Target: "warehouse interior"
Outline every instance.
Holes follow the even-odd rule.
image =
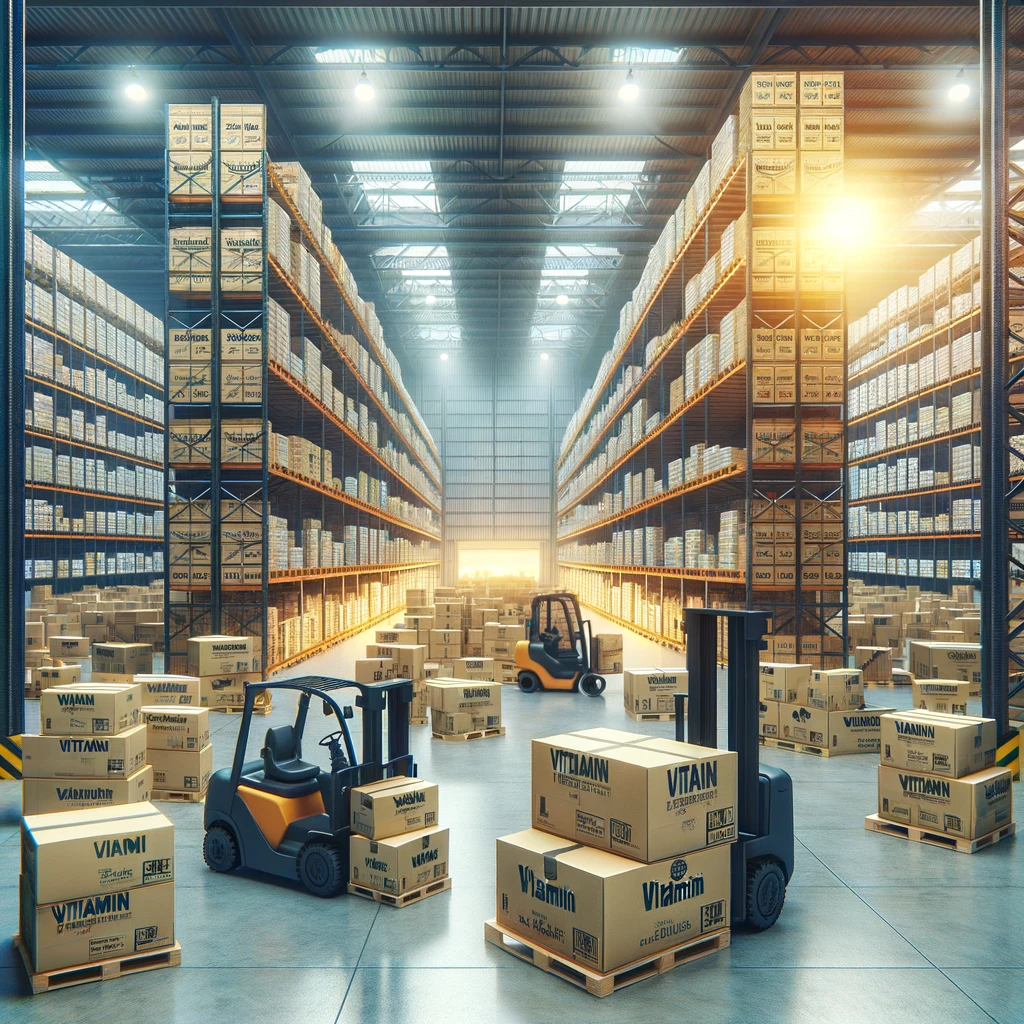
[[[1024,212],[1024,14],[1006,0],[903,3],[468,5],[89,4],[4,0],[0,132],[0,510],[0,884],[0,1005],[17,1021],[134,1020],[147,1004],[164,1019],[351,1021],[609,1020],[1017,1022],[1024,878],[1014,830],[1024,706],[1024,413],[1021,406]]]

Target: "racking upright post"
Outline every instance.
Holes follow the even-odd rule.
[[[0,418],[0,503],[7,521],[0,533],[0,618],[3,642],[0,657],[0,777],[19,777],[5,750],[8,738],[20,736],[24,723],[24,456],[22,431],[24,426],[24,12],[21,0],[3,0],[0,45],[0,269],[0,392],[4,406]]]

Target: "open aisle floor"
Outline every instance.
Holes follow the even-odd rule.
[[[294,887],[259,878],[211,873],[202,862],[202,805],[162,804],[176,825],[177,935],[183,950],[183,967],[31,997],[11,944],[0,943],[0,988],[6,1019],[29,1022],[102,1021],[107,1024],[135,1024],[141,1012],[159,1022],[301,1021],[305,1024],[444,1021],[587,1022],[694,1022],[720,1024],[749,1018],[762,1024],[909,1021],[949,1024],[1020,1021],[1019,994],[1024,978],[1024,863],[1015,838],[972,857],[867,833],[862,821],[876,804],[876,756],[858,755],[825,759],[764,749],[764,761],[785,768],[794,779],[797,865],[780,922],[769,933],[735,935],[730,949],[629,988],[600,1002],[484,943],[483,922],[494,914],[494,839],[529,825],[529,739],[570,729],[604,726],[671,737],[672,724],[635,724],[623,713],[621,676],[611,676],[603,699],[557,693],[526,695],[511,686],[503,688],[505,737],[461,744],[432,742],[426,727],[413,727],[413,746],[421,775],[440,784],[441,823],[450,826],[452,890],[400,911],[347,896],[323,902]],[[20,792],[16,784],[0,784],[0,937],[17,930]],[[373,634],[365,633],[289,673],[347,675]],[[679,664],[682,656],[625,632],[626,664],[657,666]],[[216,768],[230,764],[238,723],[235,717],[217,716],[212,727]],[[870,703],[909,707],[909,688],[870,689]],[[290,720],[293,707],[281,701],[267,719],[254,719],[254,738],[260,745],[265,727]],[[616,626],[591,615],[597,631],[619,632]],[[35,728],[38,706],[30,704],[28,728]]]

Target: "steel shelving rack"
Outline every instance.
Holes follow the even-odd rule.
[[[161,322],[31,232],[25,233],[25,452],[49,452],[50,480],[40,480],[32,459],[26,458],[25,585],[48,584],[59,594],[89,585],[149,584],[163,573],[163,445],[164,441],[163,330]],[[58,458],[81,463],[79,480],[57,481]],[[106,382],[100,398],[99,374]],[[107,476],[113,473],[113,487],[108,487]]]
[[[562,584],[579,592],[584,603],[640,635],[682,648],[686,607],[708,606],[759,608],[773,614],[773,657],[838,667],[845,653],[845,554],[842,525],[845,496],[845,452],[842,444],[845,401],[845,352],[833,362],[843,365],[843,388],[804,393],[804,373],[821,356],[801,356],[804,332],[830,331],[842,345],[845,293],[841,274],[819,279],[809,273],[812,248],[820,257],[823,226],[837,195],[797,190],[784,195],[762,195],[764,154],[755,151],[748,129],[756,71],[741,100],[735,159],[712,192],[703,215],[691,222],[639,311],[564,438],[558,462],[559,567]],[[743,303],[745,327],[731,358],[682,400],[671,400],[670,383],[692,372],[686,361],[707,335],[719,332],[726,314]],[[792,393],[755,394],[761,357],[747,333],[759,330],[792,333]],[[776,291],[755,286],[766,229],[788,229],[792,236],[793,283]],[[719,248],[725,228],[742,216],[745,220],[744,238],[729,261],[721,260],[715,281],[698,304],[683,300],[686,287]],[[599,453],[621,418],[642,397],[651,421],[625,451],[606,457]],[[669,487],[668,463],[686,457],[696,444],[733,450],[718,464]],[[629,366],[642,368],[625,397],[583,445],[577,440],[621,384]],[[628,505],[625,496],[625,474],[662,483],[662,489]],[[775,462],[778,447],[766,432],[770,420],[786,422],[793,458]],[[701,546],[731,512],[730,557]],[[804,438],[819,423],[835,437],[826,455]],[[601,509],[590,521],[572,518],[587,500]],[[671,566],[660,545],[675,537],[681,549]],[[593,459],[604,459],[580,486],[581,470]],[[652,359],[646,352],[649,341],[669,334]],[[644,557],[636,558],[638,530],[643,530]],[[800,153],[794,139],[791,152],[795,172]],[[842,145],[834,156],[841,177]],[[625,536],[634,530],[630,559]]]
[[[188,635],[215,632],[251,635],[259,639],[264,673],[289,666],[391,617],[403,606],[406,588],[433,586],[439,567],[440,468],[432,439],[405,390],[390,353],[382,352],[350,292],[325,253],[324,238],[312,229],[263,150],[245,152],[262,179],[258,195],[221,196],[220,102],[212,99],[209,195],[167,196],[167,226],[208,228],[212,240],[208,291],[168,292],[168,331],[199,332],[200,343],[209,336],[209,393],[200,401],[174,401],[181,394],[169,391],[169,428],[183,427],[204,454],[178,461],[168,460],[167,648],[172,672],[182,668]],[[349,549],[344,565],[271,567],[272,518],[298,539],[305,523],[316,521],[336,538],[387,529],[389,537],[418,545],[412,559],[388,562],[379,557],[360,562]],[[378,418],[377,449],[295,372],[294,360],[304,352],[304,338],[320,350],[322,365],[333,372],[333,386]],[[225,366],[219,338],[223,331],[246,332],[261,346],[261,384],[249,401],[225,401],[221,386]],[[321,295],[319,312],[273,252],[268,233],[271,200],[288,213],[291,247],[301,247],[316,259]],[[227,228],[246,228],[261,242],[252,249],[260,278],[258,291],[236,292],[223,288],[220,235]],[[387,492],[421,508],[421,522],[411,522],[332,482],[364,474],[387,481]],[[280,465],[270,450],[274,436],[298,438],[320,451],[316,468]],[[370,386],[353,355],[338,343],[337,333],[353,336],[378,362],[382,379],[379,391]],[[283,311],[289,316],[288,360],[270,349],[271,315]],[[398,470],[400,452],[421,470],[413,482]],[[226,459],[225,431],[244,438]],[[401,409],[406,413],[414,441],[400,428]],[[327,481],[326,451],[333,453],[332,479]]]

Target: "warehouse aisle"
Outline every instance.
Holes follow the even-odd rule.
[[[684,1019],[724,1024],[748,1017],[765,1023],[892,1020],[897,992],[901,1016],[953,1024],[1017,1019],[1006,1011],[1006,994],[1016,990],[1024,929],[1017,899],[1007,899],[1005,889],[1024,890],[1024,867],[1013,840],[972,858],[865,833],[862,822],[876,801],[875,757],[851,756],[823,760],[776,750],[764,759],[787,769],[795,782],[797,867],[782,917],[770,935],[737,934],[727,951],[614,995],[598,1008],[589,996],[485,944],[481,924],[494,913],[494,841],[529,824],[529,739],[570,729],[603,726],[671,737],[671,724],[636,725],[621,710],[621,676],[612,676],[603,700],[565,694],[524,695],[513,686],[502,689],[506,737],[462,744],[431,741],[426,727],[414,727],[413,746],[421,775],[440,784],[441,823],[450,826],[452,891],[397,912],[350,896],[323,902],[273,880],[211,874],[201,860],[202,806],[162,804],[176,825],[178,934],[183,950],[183,968],[11,1002],[18,1021],[71,1019],[136,1022],[140,1005],[160,1006],[160,1019],[255,1021],[276,1019],[316,1024],[374,1021],[417,1022],[443,1015],[449,1024],[487,1020],[546,1021],[669,1021],[663,1006],[686,1007]],[[19,850],[17,786],[0,785],[0,927],[14,934]],[[344,675],[372,637],[369,630],[290,673]],[[671,666],[681,656],[627,632],[623,648],[629,665]],[[232,757],[238,719],[218,715],[214,727],[215,766],[225,766]],[[0,953],[0,994],[13,997],[25,990],[9,944]],[[291,708],[279,700],[271,717],[254,720],[257,749],[267,726],[289,720]],[[907,706],[904,691],[876,689],[871,699]],[[593,617],[597,631],[617,631],[615,625]]]

